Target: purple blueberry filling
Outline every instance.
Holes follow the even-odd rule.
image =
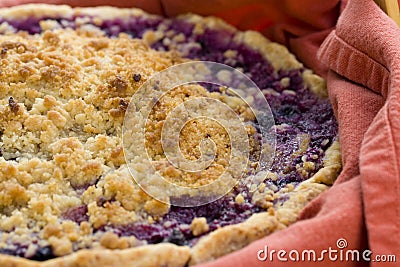
[[[64,212],[63,217],[65,219],[73,221],[79,224],[82,222],[90,220],[87,214],[88,210],[87,206],[85,205],[83,205],[81,206],[69,209],[68,210]]]
[[[217,229],[217,228],[242,222],[247,219],[250,215],[261,211],[261,208],[250,203],[250,199],[248,197],[245,203],[241,204],[236,203],[234,199],[229,197],[224,197],[214,202],[198,207],[180,207],[172,206],[168,214],[163,217],[163,219],[153,224],[141,223],[137,223],[118,227],[108,226],[103,227],[97,230],[110,230],[121,236],[129,236],[133,235],[140,240],[145,240],[151,244],[163,242],[169,242],[181,245],[194,245],[197,241],[199,237],[193,235],[189,227],[193,219],[197,217],[206,217],[210,232]]]
[[[278,190],[289,183],[296,184],[312,176],[315,172],[310,171],[306,177],[299,170],[298,166],[302,166],[304,159],[314,163],[316,171],[322,167],[322,159],[327,148],[334,140],[337,134],[337,125],[329,101],[319,98],[304,85],[302,77],[303,70],[280,71],[276,73],[269,62],[260,54],[247,47],[232,40],[233,33],[223,30],[207,30],[202,34],[196,34],[192,32],[194,26],[187,22],[175,19],[170,20],[134,18],[127,20],[120,19],[104,21],[99,27],[109,36],[116,36],[122,32],[130,34],[134,38],[140,38],[148,30],[156,30],[160,25],[164,25],[167,31],[171,30],[175,32],[184,34],[186,43],[194,43],[199,44],[188,50],[184,49],[181,51],[186,57],[223,63],[242,70],[246,74],[262,89],[271,89],[277,94],[266,94],[265,96],[273,112],[276,125],[288,125],[277,130],[277,151],[271,171],[278,173],[278,179],[266,181],[266,183],[275,185]],[[97,231],[112,231],[120,236],[134,236],[138,239],[153,244],[163,242],[169,242],[181,245],[194,245],[199,238],[192,235],[189,225],[195,217],[206,217],[210,232],[222,226],[240,223],[247,219],[252,214],[263,210],[252,202],[248,193],[242,205],[235,202],[234,196],[228,195],[212,203],[203,206],[186,208],[172,206],[169,213],[160,220],[152,224],[144,223],[138,223],[121,226],[108,225],[100,227]],[[39,19],[28,19],[24,20],[6,21],[17,30],[23,30],[32,34],[40,33]],[[63,218],[79,223],[89,220],[86,206],[81,206],[65,211]],[[49,246],[38,248],[36,253],[29,258],[36,260],[44,260],[54,257]],[[298,137],[302,135],[308,135],[310,139],[307,150],[293,157],[294,153],[298,148]],[[0,253],[24,257],[26,247],[21,246],[14,250],[8,249],[0,249]],[[154,49],[161,50],[169,49],[162,38],[152,45]],[[68,20],[63,19],[58,21],[62,26],[75,28],[75,18]],[[235,58],[226,58],[223,53],[227,50],[233,50],[237,52]],[[284,87],[280,81],[284,78],[289,78],[289,84]],[[285,88],[295,92],[289,94],[284,92]],[[237,188],[236,190],[247,193],[245,188]],[[140,81],[140,74],[136,75],[135,81]],[[284,201],[283,197],[277,201]]]
[[[28,249],[28,245],[18,245],[16,247],[18,248],[14,249],[10,249],[6,248],[0,249],[0,253],[3,254],[21,257],[24,257],[32,260],[39,261],[43,261],[54,258],[55,256],[53,253],[52,249],[50,246],[46,246],[40,247],[36,250],[34,254],[32,255],[27,256],[26,254]]]

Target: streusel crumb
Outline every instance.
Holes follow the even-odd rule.
[[[152,74],[182,61],[175,53],[157,52],[149,48],[146,43],[123,34],[117,39],[110,39],[97,32],[89,32],[83,29],[75,31],[58,29],[33,36],[22,33],[15,35],[1,35],[0,48],[4,50],[0,60],[1,72],[0,95],[3,100],[0,104],[0,130],[2,134],[0,166],[0,189],[1,229],[6,232],[15,229],[26,229],[33,237],[37,232],[46,242],[39,245],[51,245],[56,256],[71,253],[74,244],[89,246],[88,237],[93,230],[108,224],[121,225],[131,223],[148,216],[160,216],[168,212],[169,206],[149,197],[135,184],[126,168],[121,139],[123,118],[132,95]],[[70,211],[87,205],[87,212],[79,216],[87,216],[87,222],[76,222],[74,217],[69,218]],[[131,243],[119,240],[118,248],[129,247]],[[7,242],[12,242],[18,238],[11,233]],[[59,220],[63,215],[69,224],[60,224]],[[27,237],[22,244],[31,242]],[[106,241],[99,239],[102,246]]]
[[[197,236],[209,231],[209,227],[207,223],[206,218],[202,217],[198,218],[194,218],[191,223],[190,228],[194,236]]]

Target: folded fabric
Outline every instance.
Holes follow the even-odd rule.
[[[380,265],[379,256],[395,255],[400,261],[400,165],[400,42],[400,29],[379,8],[372,0],[351,0],[347,1],[331,0],[322,1],[312,0],[301,1],[295,0],[246,1],[242,0],[222,1],[189,1],[166,0],[162,1],[124,0],[115,3],[105,0],[76,1],[50,0],[35,1],[25,0],[2,0],[0,5],[7,6],[31,2],[64,3],[75,6],[84,4],[85,6],[111,4],[117,6],[137,6],[149,12],[171,16],[187,12],[219,16],[241,29],[253,29],[261,32],[271,39],[285,44],[306,65],[327,78],[329,94],[339,125],[339,136],[342,149],[343,170],[334,185],[307,206],[303,211],[298,222],[283,230],[272,234],[251,244],[243,249],[201,266],[372,266]],[[284,257],[289,261],[279,260],[276,254],[278,250],[303,252],[313,250],[318,254],[317,260],[303,261],[290,261],[287,253]],[[257,256],[276,250],[273,258],[261,260]],[[360,261],[350,256],[355,250],[359,251]],[[385,262],[385,266],[397,266],[396,262]],[[364,261],[361,256],[368,257],[371,261]]]

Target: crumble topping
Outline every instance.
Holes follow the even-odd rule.
[[[254,120],[254,115],[248,106],[243,101],[236,97],[217,92],[211,93],[201,86],[197,85],[190,85],[188,86],[181,86],[173,90],[169,91],[155,104],[155,107],[150,114],[146,127],[146,139],[147,151],[150,157],[155,160],[156,170],[161,172],[162,176],[166,179],[175,184],[183,186],[195,187],[209,184],[219,178],[226,170],[225,170],[230,163],[231,151],[231,142],[236,142],[236,140],[232,140],[230,135],[223,126],[216,121],[205,118],[197,118],[189,120],[180,131],[179,136],[179,145],[183,155],[187,159],[193,161],[199,159],[201,155],[200,148],[200,144],[203,139],[213,140],[216,147],[215,157],[212,165],[199,172],[187,172],[180,170],[167,161],[162,145],[161,138],[162,128],[167,115],[180,104],[198,97],[205,97],[217,99],[231,107],[239,116],[244,121],[250,121]],[[246,130],[249,137],[255,133],[255,129],[252,125],[247,125]],[[252,149],[251,153],[257,153],[257,144],[252,137],[250,145]],[[216,113],[221,113],[225,110],[216,110]]]
[[[0,46],[8,50],[1,59],[2,71],[0,117],[2,136],[1,179],[0,186],[3,190],[0,201],[2,234],[7,248],[16,243],[28,244],[32,241],[29,235],[41,238],[38,246],[50,246],[55,256],[69,255],[77,247],[95,246],[99,245],[109,248],[125,248],[134,244],[111,233],[94,235],[90,228],[99,229],[107,225],[125,225],[146,220],[151,223],[165,215],[169,210],[169,206],[148,196],[134,182],[126,166],[121,141],[122,119],[129,103],[130,98],[143,82],[154,73],[184,60],[179,58],[176,52],[157,52],[149,48],[143,41],[129,38],[123,33],[115,40],[84,30],[60,29],[33,36],[22,33],[1,36]],[[161,129],[166,116],[177,105],[194,97],[210,97],[226,103],[238,113],[244,121],[254,120],[254,116],[248,107],[240,100],[221,92],[211,92],[199,85],[181,86],[171,91],[159,100],[147,123],[146,139],[149,153],[162,173],[173,182],[181,185],[200,186],[217,179],[229,163],[230,139],[222,126],[215,122],[202,119],[195,119],[186,124],[181,133],[180,146],[186,158],[193,160],[200,157],[199,143],[205,137],[213,139],[217,147],[216,163],[201,173],[183,173],[167,163],[160,143]],[[203,219],[193,220],[190,228],[195,237],[209,230],[207,224]],[[69,211],[83,206],[83,219],[77,218]],[[15,236],[16,229],[25,229],[25,238]],[[249,136],[254,135],[256,129],[248,124],[247,129]],[[258,142],[252,141],[253,153]]]
[[[2,239],[8,248],[17,243],[31,243],[31,235],[43,237],[39,244],[50,244],[56,257],[74,251],[73,244],[80,243],[91,246],[89,226],[95,229],[108,224],[126,224],[148,216],[161,216],[168,212],[168,206],[149,197],[134,183],[127,169],[123,167],[125,163],[121,141],[122,120],[131,96],[140,85],[152,74],[181,61],[175,53],[157,52],[149,48],[143,41],[134,40],[123,34],[117,39],[110,39],[92,32],[67,30],[46,31],[41,35],[32,36],[24,33],[0,36],[0,42],[3,52],[0,63],[2,68],[0,118],[2,156],[0,160],[0,187],[3,193],[0,197]],[[68,220],[61,223],[60,218],[71,208],[87,205],[88,222],[77,223]],[[112,236],[108,235],[95,242],[107,247]],[[118,241],[118,248],[131,246],[129,242]],[[25,237],[15,235],[18,229],[24,229]]]

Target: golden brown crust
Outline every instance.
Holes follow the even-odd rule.
[[[3,19],[23,19],[28,17],[43,18],[41,17],[60,18],[68,18],[73,16],[73,10],[70,6],[64,5],[53,6],[45,4],[26,4],[28,5],[23,5],[7,8],[0,8],[0,17]]]
[[[199,241],[191,250],[191,255],[189,265],[194,265],[212,260],[240,249],[251,243],[251,242],[261,238],[275,231],[284,227],[277,219],[273,213],[265,212],[254,214],[244,222],[239,224],[227,226],[216,230],[208,235],[199,240]]]
[[[171,244],[159,244],[155,245],[150,245],[122,250],[108,250],[104,249],[84,250],[79,251],[66,256],[46,261],[47,262],[37,262],[11,256],[0,255],[0,265],[3,267],[92,267],[96,266],[107,267],[134,266],[152,267],[167,266],[177,266],[175,267],[185,266],[189,259],[190,251],[188,247],[180,246],[181,247]]]
[[[86,15],[91,16],[95,16],[101,19],[126,18],[133,15],[143,15],[147,17],[156,17],[141,10],[136,8],[117,8],[109,6],[92,7],[80,8],[72,8],[67,5],[60,5],[38,4],[26,4],[7,8],[0,8],[0,18],[5,19],[18,19],[31,18],[31,17],[40,19],[44,17],[49,18],[71,18],[75,16]]]
[[[184,266],[190,260],[190,265],[211,260],[241,248],[258,239],[270,233],[288,226],[296,220],[298,215],[306,204],[331,185],[338,174],[341,166],[339,144],[336,142],[327,150],[323,168],[312,177],[295,188],[284,188],[282,193],[286,193],[289,198],[283,205],[272,207],[269,211],[253,215],[246,221],[240,224],[223,227],[200,239],[198,243],[192,248],[180,247],[170,244],[149,245],[119,250],[109,250],[101,249],[83,250],[42,263],[0,254],[0,266],[38,266],[42,267],[65,266],[127,266],[133,264],[137,266]],[[276,70],[283,69],[302,68],[303,66],[285,47],[267,40],[259,33],[250,31],[244,32],[237,32],[230,26],[221,20],[211,17],[205,18],[195,15],[185,15],[180,18],[196,24],[195,31],[202,32],[206,27],[230,29],[235,32],[235,41],[243,43],[260,52],[273,66]],[[110,7],[88,8],[77,8],[73,9],[67,6],[35,5],[26,5],[5,9],[0,9],[0,18],[17,19],[32,16],[39,18],[44,16],[58,18],[70,18],[77,15],[85,14],[98,17],[100,23],[102,19],[127,17],[134,15],[151,16],[138,9],[119,9]],[[64,128],[67,122],[63,119],[67,115],[56,108],[61,104],[49,96],[41,104],[51,111],[47,113],[46,119],[54,131]],[[302,76],[315,93],[326,97],[326,90],[324,81],[307,69]],[[127,89],[127,84],[118,76],[113,80],[109,81],[111,88],[116,96]],[[115,236],[107,235],[100,241],[103,247],[116,248],[124,247],[123,240],[120,247],[112,247],[111,243],[115,243]],[[109,115],[114,118],[120,118],[123,111],[116,103],[111,104]],[[99,36],[98,40],[89,44],[95,49],[107,48],[109,44]],[[202,219],[193,222],[192,227],[201,233],[207,228]],[[151,43],[159,37],[157,31],[144,36],[145,43]],[[111,164],[121,165],[124,160],[118,160],[119,151],[114,150]],[[57,45],[60,40],[48,33],[47,39],[49,44]],[[42,123],[42,118],[34,117],[29,125],[37,125]],[[18,45],[17,52],[31,51],[31,47]],[[25,201],[21,190],[16,189],[9,193],[21,195],[21,202]],[[77,122],[83,122],[89,119],[75,113]],[[92,206],[88,213],[102,212],[100,207]],[[93,201],[92,196],[97,194],[93,188],[93,192],[88,193],[86,201]],[[23,117],[24,109],[15,107],[15,113]],[[89,133],[95,133],[98,129],[94,126],[84,129]],[[73,79],[75,74],[72,68],[67,74],[67,79]],[[99,171],[98,166],[95,164],[88,167],[91,172]],[[95,60],[87,59],[84,64],[96,66]],[[21,76],[30,74],[28,69],[21,69]],[[42,27],[53,28],[53,23],[43,23]],[[119,202],[128,204],[122,195]],[[237,196],[236,202],[243,201],[243,197]],[[48,229],[49,236],[57,229]],[[47,75],[53,75],[55,71],[49,70]],[[112,140],[108,140],[111,146],[115,145]],[[271,200],[264,204],[269,207]],[[63,238],[54,240],[59,243]],[[112,186],[111,182],[106,182],[108,186]],[[65,144],[69,147],[76,144]],[[107,181],[113,181],[112,176]],[[71,251],[66,248],[67,254]],[[90,222],[96,224],[96,220]]]

